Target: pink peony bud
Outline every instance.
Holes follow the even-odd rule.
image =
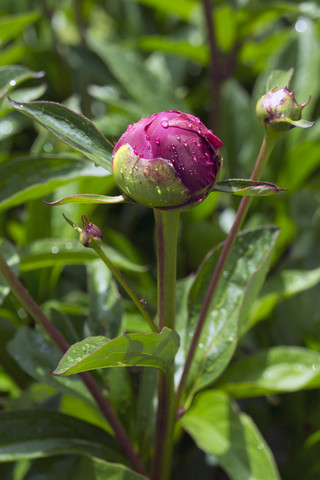
[[[128,197],[141,204],[156,208],[176,208],[202,201],[211,191],[216,181],[216,177],[221,165],[221,157],[219,152],[222,142],[195,116],[177,111],[172,110],[158,113],[129,126],[116,145],[113,152],[113,173],[116,182]]]
[[[303,107],[309,103],[310,99],[302,105],[298,104],[294,96],[294,91],[290,92],[287,87],[278,89],[274,89],[268,92],[259,99],[256,106],[256,111],[258,119],[262,122],[267,130],[272,130],[279,134],[294,127],[308,128],[314,124],[305,120],[301,120],[301,112]]]

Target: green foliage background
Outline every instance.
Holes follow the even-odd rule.
[[[173,108],[198,115],[223,141],[224,165],[221,178],[249,177],[264,133],[255,116],[255,103],[264,91],[270,70],[295,68],[293,83],[298,102],[303,103],[312,95],[311,103],[303,110],[303,117],[317,122],[308,131],[295,129],[283,136],[276,146],[263,178],[289,190],[273,197],[254,200],[245,227],[250,228],[272,224],[281,228],[271,262],[271,270],[257,300],[248,309],[244,323],[246,334],[241,338],[233,363],[240,361],[237,373],[232,377],[232,368],[219,380],[222,392],[239,399],[240,407],[252,417],[272,451],[283,479],[301,478],[312,480],[319,477],[320,398],[316,383],[306,381],[296,385],[290,368],[282,374],[288,379],[288,390],[277,386],[279,375],[267,370],[271,380],[265,383],[251,370],[256,363],[269,364],[261,349],[272,349],[272,355],[286,357],[283,346],[305,347],[314,352],[310,365],[319,368],[320,333],[320,241],[320,165],[319,142],[320,7],[317,2],[240,0],[211,1],[216,51],[210,51],[202,2],[198,0],[94,0],[70,1],[2,0],[0,8],[0,67],[20,65],[34,72],[44,71],[46,76],[15,72],[16,85],[8,85],[9,94],[17,101],[27,101],[40,98],[60,102],[89,117],[111,141],[115,141],[129,124],[155,112]],[[30,292],[71,344],[89,334],[113,337],[124,331],[143,331],[143,325],[128,301],[120,302],[116,283],[98,266],[93,252],[83,249],[72,230],[62,218],[61,211],[77,221],[83,213],[103,229],[105,243],[115,263],[123,270],[152,311],[156,307],[153,218],[151,209],[131,206],[68,205],[51,209],[40,200],[52,201],[76,193],[117,194],[113,179],[11,107],[6,98],[8,81],[2,86],[0,74],[1,109],[0,114],[0,224],[1,246]],[[59,356],[0,282],[0,391],[2,408],[8,412],[39,407],[74,416],[109,429],[76,380],[52,378],[48,372],[55,367]],[[226,236],[239,202],[237,197],[213,193],[201,206],[183,215],[179,236],[178,274],[181,278],[194,271],[208,252]],[[1,478],[18,480],[70,478],[69,472],[81,471],[74,456],[35,460],[30,467],[29,460],[0,465]],[[179,442],[175,478],[223,479],[228,477],[216,464],[215,452],[209,450],[207,460],[188,437]],[[121,419],[129,419],[133,408],[129,400],[135,386],[124,381],[129,391],[119,389],[111,400]],[[142,441],[136,430],[141,427],[142,406],[140,399],[135,406],[137,417],[130,420],[131,438],[148,443],[148,431]],[[81,456],[86,472],[98,472],[99,468]],[[299,355],[300,349],[291,352],[299,372]],[[113,373],[108,373],[108,382],[120,383]],[[126,373],[117,369],[117,375],[123,380]],[[250,366],[246,365],[247,355],[253,355]],[[21,350],[26,350],[24,359],[18,358]],[[98,288],[103,278],[106,288]]]

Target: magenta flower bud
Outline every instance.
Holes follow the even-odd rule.
[[[256,108],[257,117],[264,125],[266,129],[271,129],[279,133],[279,134],[292,128],[295,126],[302,128],[308,128],[314,124],[301,119],[301,113],[302,109],[310,100],[301,105],[297,103],[294,96],[294,91],[290,92],[287,87],[285,87],[277,90],[273,89],[261,97],[257,103]]]
[[[129,126],[126,132],[120,138],[113,151],[113,172],[116,183],[127,196],[140,204],[156,208],[177,208],[202,201],[210,192],[214,186],[221,163],[221,157],[219,152],[222,142],[195,116],[177,111],[172,110],[158,113]]]
[[[94,245],[99,245],[102,243],[103,235],[101,229],[97,226],[90,222],[89,221],[85,215],[82,215],[82,219],[83,229],[80,229],[80,241],[85,247],[89,248],[93,246]]]

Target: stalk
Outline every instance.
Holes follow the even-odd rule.
[[[160,332],[166,326],[174,330],[175,312],[177,242],[178,223],[180,214],[176,211],[154,209],[156,229],[157,249],[158,285],[158,327]],[[158,408],[157,412],[154,454],[151,471],[151,480],[168,480],[170,475],[172,458],[173,442],[173,433],[175,416],[174,407],[174,369],[172,368],[170,372],[165,374],[161,372],[158,373]]]
[[[176,406],[179,407],[179,402],[191,365],[207,315],[214,294],[219,280],[239,231],[248,211],[252,198],[248,196],[242,198],[233,224],[224,244],[218,261],[206,294],[204,302],[202,307],[187,356],[184,368],[176,395]],[[250,180],[256,181],[260,179],[261,175],[278,137],[265,134]]]
[[[41,325],[51,339],[60,350],[64,353],[69,349],[69,344],[46,316],[10,268],[2,254],[0,252],[0,272],[6,281],[12,292],[23,307],[36,322]],[[130,462],[133,468],[139,473],[146,475],[145,470],[137,453],[134,449],[123,427],[114,411],[103,395],[98,385],[90,373],[86,372],[79,375],[92,395],[101,411],[113,429],[118,442],[124,453]]]
[[[148,311],[143,304],[140,299],[122,275],[121,273],[110,260],[106,255],[100,246],[96,244],[93,244],[92,247],[96,252],[101,259],[110,270],[116,279],[126,292],[132,300],[141,314],[148,324],[152,332],[157,332],[157,329]]]

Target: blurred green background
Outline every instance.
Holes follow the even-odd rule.
[[[320,102],[320,7],[318,2],[239,0],[211,0],[210,18],[205,13],[205,2],[198,0],[41,0],[2,0],[0,7],[0,68],[17,64],[45,75],[18,77],[22,87],[13,84],[2,90],[0,117],[0,235],[4,239],[2,244],[13,263],[16,251],[20,257],[20,276],[34,297],[44,308],[71,342],[88,333],[85,319],[96,298],[86,272],[94,256],[79,246],[73,231],[62,218],[62,211],[79,224],[81,213],[101,227],[116,262],[124,268],[140,295],[146,298],[151,309],[155,307],[155,278],[153,218],[151,209],[132,206],[91,206],[73,205],[51,208],[42,203],[77,193],[117,194],[113,179],[100,168],[96,168],[29,119],[12,110],[6,98],[7,92],[18,101],[42,99],[63,103],[88,117],[114,143],[129,124],[157,111],[176,109],[195,114],[222,139],[224,163],[221,178],[249,178],[263,137],[263,130],[255,116],[255,102],[265,91],[266,80],[273,69],[294,69],[293,84],[297,101],[302,104],[312,95],[311,103],[303,110],[303,117],[317,122],[310,130],[294,129],[283,136],[277,144],[262,178],[289,190],[274,197],[255,199],[246,222],[246,228],[269,224],[276,224],[281,230],[268,279],[259,299],[248,313],[253,328],[242,340],[237,353],[238,358],[262,348],[280,345],[305,346],[318,352],[320,348],[320,168]],[[274,453],[283,479],[320,479],[319,441],[320,417],[320,396],[317,390],[241,401],[242,408],[252,416]],[[37,394],[31,372],[26,373],[4,347],[24,324],[31,325],[27,314],[0,284],[1,316],[0,355],[0,399],[4,409],[41,404],[68,412],[73,409],[42,386]],[[195,270],[208,251],[226,237],[240,200],[236,197],[212,193],[201,206],[183,215],[180,230],[178,269],[180,278]],[[130,306],[126,306],[123,329],[142,328]],[[205,478],[227,478],[217,469],[212,469]],[[148,265],[148,272],[142,275],[136,265]],[[118,314],[117,305],[112,304],[109,311]]]

